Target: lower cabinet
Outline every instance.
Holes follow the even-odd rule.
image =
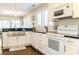
[[[36,40],[38,40],[38,36],[37,33],[33,32],[32,31],[32,36],[30,37],[32,37],[31,41],[31,45],[35,48],[37,49],[38,45],[37,46]]]
[[[25,36],[16,36],[18,37],[15,36],[13,37],[9,37],[8,39],[8,43],[9,49],[11,47],[24,46],[25,46]]]
[[[2,53],[2,38],[0,38],[0,56]]]
[[[3,37],[2,43],[3,49],[9,48],[8,47],[8,39],[7,32],[4,32],[2,33]]]
[[[32,33],[32,46],[41,52],[41,53],[46,54],[47,54],[48,42],[46,35],[41,33]]]
[[[26,36],[17,36],[16,38],[17,46],[25,46],[25,42],[26,44],[25,40],[26,42],[25,37]]]
[[[17,46],[18,44],[16,40],[16,39],[15,35],[14,37],[10,36],[12,37],[8,37],[8,46],[9,48]]]
[[[70,55],[79,54],[79,39],[69,38],[65,38],[65,53],[66,55]]]
[[[31,38],[32,40],[31,36],[32,32],[24,32],[26,33],[25,38],[25,44],[26,46],[31,45]]]

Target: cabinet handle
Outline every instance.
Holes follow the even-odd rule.
[[[71,41],[66,41],[72,43],[74,42]]]

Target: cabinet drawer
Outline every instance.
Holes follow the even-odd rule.
[[[65,41],[66,46],[67,45],[76,46],[78,41],[77,40],[77,39],[70,38],[66,38]]]
[[[36,41],[37,44],[42,45],[47,45],[47,42],[45,41],[38,41],[40,40]]]
[[[76,47],[67,46],[66,44],[65,53],[66,54],[77,54],[77,50]]]

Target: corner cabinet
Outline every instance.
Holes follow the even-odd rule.
[[[44,54],[48,54],[48,49],[47,51],[48,45],[48,41],[46,35],[47,34],[37,33],[33,32],[32,35],[32,41],[31,45],[36,49],[43,53]]]

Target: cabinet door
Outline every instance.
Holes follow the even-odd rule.
[[[78,40],[73,38],[65,38],[65,54],[77,54],[78,53],[78,49],[77,51],[78,47]]]
[[[31,43],[31,32],[26,32],[26,36],[25,43],[26,45],[30,45]]]
[[[32,32],[31,36],[32,34],[31,38],[32,37],[31,41],[31,45],[35,48],[37,49],[37,45],[38,47],[37,43],[36,39],[37,41],[37,33]]]
[[[2,54],[2,50],[1,45],[2,47],[2,38],[0,38],[0,54]]]
[[[65,50],[65,54],[69,55],[76,54],[77,54],[77,50],[76,47],[71,47],[73,46],[66,45],[65,48],[66,46]]]
[[[17,46],[16,37],[11,36],[11,37],[8,38],[8,46],[11,47],[16,47]]]
[[[79,16],[79,3],[73,3],[73,18],[78,18]]]
[[[17,45],[20,46],[25,46],[25,36],[17,36],[16,41],[17,41]]]
[[[4,32],[3,35],[3,49],[7,48],[8,46],[8,39],[7,32]]]

